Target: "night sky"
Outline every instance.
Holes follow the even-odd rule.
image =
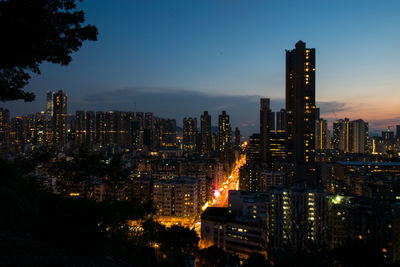
[[[46,63],[41,66],[42,72],[40,76],[34,75],[27,89],[37,93],[37,99],[34,103],[13,102],[1,103],[0,106],[7,107],[15,116],[32,113],[45,109],[45,91],[63,89],[68,95],[68,112],[73,113],[77,110],[110,110],[153,111],[156,116],[176,118],[179,126],[184,116],[199,116],[205,109],[210,112],[216,126],[217,115],[224,109],[231,115],[233,127],[239,127],[246,136],[258,130],[260,96],[271,98],[274,112],[284,107],[285,85],[285,49],[293,49],[296,42],[301,39],[311,48],[316,48],[316,89],[317,105],[321,107],[321,116],[331,121],[337,118],[363,119],[369,122],[372,133],[389,125],[400,124],[400,77],[399,73],[400,51],[400,1],[284,1],[232,0],[130,1],[113,1],[85,0],[79,6],[85,11],[87,23],[96,25],[99,31],[98,42],[86,42],[80,50],[73,54],[73,60],[67,68]]]

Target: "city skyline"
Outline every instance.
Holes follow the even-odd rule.
[[[9,265],[199,266],[400,266],[400,115],[397,64],[400,55],[397,51],[400,2],[388,1],[383,4],[375,0],[322,2],[313,0],[306,2],[247,0],[149,0],[145,1],[63,0],[6,0],[0,2],[0,17],[5,47],[0,65],[0,141],[1,197],[0,244],[4,249],[0,262]]]
[[[260,126],[259,119],[254,117],[250,120],[245,120],[247,115],[257,114],[259,112],[258,107],[259,102],[262,97],[258,96],[246,97],[244,102],[240,102],[240,97],[236,96],[225,96],[233,101],[232,105],[227,104],[223,106],[224,97],[220,96],[212,98],[208,102],[206,95],[194,93],[192,98],[190,95],[183,95],[179,102],[187,107],[191,107],[199,98],[204,100],[207,105],[198,113],[182,108],[176,118],[167,108],[164,112],[156,113],[148,109],[140,109],[136,108],[136,102],[131,106],[124,102],[120,105],[115,105],[115,102],[111,100],[107,105],[100,105],[98,109],[90,101],[83,107],[73,103],[68,102],[67,113],[68,116],[74,116],[76,112],[82,111],[99,112],[114,111],[135,112],[150,112],[155,114],[155,117],[162,118],[171,118],[176,119],[178,127],[183,128],[183,122],[186,117],[192,117],[200,119],[202,111],[210,111],[212,127],[218,127],[218,114],[225,111],[232,115],[232,122],[233,128],[239,127],[242,131],[243,136],[248,138],[254,133],[259,131]],[[374,120],[366,122],[372,125],[369,132],[369,136],[378,136],[385,130],[396,131],[399,119],[395,117],[378,123]],[[48,93],[56,93],[56,91],[46,91],[42,106],[35,110],[23,113],[19,113],[11,106],[3,104],[1,107],[10,111],[10,118],[30,115],[42,112],[47,114],[49,112],[47,107],[48,103],[47,98]],[[364,120],[364,117],[350,117],[348,113],[341,117],[320,117],[328,122],[328,129],[333,132],[335,122],[342,119],[359,120]],[[321,109],[325,109],[331,111],[336,114],[335,109],[342,109],[340,103],[332,102],[317,102],[316,108]],[[270,99],[271,105],[271,112],[278,113],[284,109],[284,100],[278,99]],[[165,105],[164,99],[169,96],[164,95],[159,99],[152,97],[147,100]],[[231,109],[232,106],[236,106],[240,109]],[[69,97],[68,92],[63,92]],[[92,96],[95,101],[97,96]],[[216,108],[215,104],[220,105]],[[117,106],[121,108],[114,108]]]
[[[176,118],[180,125],[185,116],[197,116],[207,109],[212,115],[224,110],[231,114],[233,127],[239,126],[247,137],[259,128],[258,121],[254,116],[258,111],[257,103],[260,97],[270,98],[273,112],[284,108],[284,49],[289,49],[292,43],[302,40],[317,48],[316,85],[316,101],[321,110],[321,117],[331,122],[348,116],[351,120],[362,119],[369,122],[372,134],[391,125],[398,124],[400,109],[395,100],[400,98],[400,91],[395,88],[400,82],[394,67],[398,59],[395,45],[398,41],[398,35],[394,34],[400,23],[395,11],[399,4],[393,1],[380,5],[372,1],[367,2],[324,5],[316,3],[303,4],[294,2],[288,9],[285,3],[274,4],[255,1],[251,3],[221,1],[217,3],[210,1],[189,4],[178,0],[169,5],[157,1],[146,3],[132,2],[114,6],[105,2],[84,1],[80,5],[85,12],[87,22],[99,26],[99,42],[84,45],[81,50],[73,55],[73,61],[66,67],[47,64],[42,64],[42,74],[34,77],[26,88],[38,94],[34,103],[6,102],[1,105],[9,110],[13,116],[36,112],[43,107],[45,91],[62,89],[70,98],[68,112],[73,113],[77,110],[135,110],[148,111]],[[315,15],[304,19],[304,24],[292,25],[307,9]],[[171,105],[161,104],[153,99],[166,97]],[[185,105],[190,98],[197,100]],[[206,37],[207,42],[201,41],[200,37]],[[188,34],[192,26],[195,33]],[[216,125],[215,115],[212,124]]]

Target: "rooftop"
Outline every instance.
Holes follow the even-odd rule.
[[[223,220],[223,221],[227,220],[228,214],[228,208],[224,207],[208,207],[201,215],[201,219],[208,219],[219,220]]]
[[[400,167],[400,162],[372,162],[354,161],[338,161],[337,164],[348,166],[396,166]]]

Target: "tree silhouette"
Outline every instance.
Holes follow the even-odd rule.
[[[121,154],[114,154],[109,161],[109,162],[105,167],[106,182],[107,182],[109,189],[109,194],[108,198],[113,199],[113,200],[117,199],[117,192],[118,190],[121,186],[121,182],[124,178],[128,176],[127,170],[124,167],[122,156]]]
[[[97,28],[92,25],[81,26],[84,21],[84,12],[81,10],[76,10],[76,0],[6,0],[0,2],[0,36],[2,36],[2,41],[0,45],[0,100],[5,101],[22,99],[25,101],[33,101],[36,96],[32,93],[23,91],[22,88],[27,85],[30,78],[28,71],[33,73],[40,74],[39,65],[44,61],[64,65],[68,65],[72,60],[71,53],[78,50],[82,45],[83,41],[89,40],[93,41],[97,40]]]
[[[223,250],[214,245],[213,246],[203,249],[199,251],[199,266],[215,267],[226,266],[227,264],[227,253]]]
[[[266,259],[263,255],[255,252],[256,253],[252,253],[242,266],[243,267],[258,267],[256,266],[264,267],[271,266],[271,265]]]

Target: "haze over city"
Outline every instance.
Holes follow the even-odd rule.
[[[86,22],[96,25],[99,30],[98,42],[85,43],[81,49],[72,55],[73,59],[69,66],[60,66],[44,62],[41,75],[34,75],[27,89],[36,93],[37,101],[28,104],[21,101],[8,102],[3,105],[14,115],[22,115],[43,110],[45,105],[45,91],[63,89],[69,95],[68,112],[73,114],[77,110],[116,110],[151,111],[158,115],[176,118],[179,126],[184,116],[198,116],[206,109],[213,115],[213,125],[217,124],[216,115],[225,109],[231,115],[232,127],[239,126],[243,134],[248,136],[260,126],[257,116],[259,97],[270,97],[272,109],[276,111],[284,107],[285,69],[285,48],[290,50],[293,43],[302,40],[316,49],[316,98],[322,117],[330,121],[347,116],[351,119],[362,119],[369,122],[371,135],[399,121],[400,78],[396,66],[400,59],[398,50],[400,21],[398,15],[399,1],[336,1],[328,4],[318,1],[300,2],[236,1],[124,1],[117,4],[106,1],[85,1],[79,6],[84,10]]]

